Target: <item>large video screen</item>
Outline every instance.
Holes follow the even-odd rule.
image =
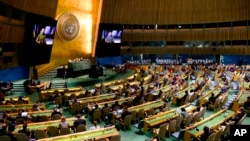
[[[98,40],[96,44],[96,49],[95,56],[98,57],[102,57],[119,56],[120,54],[120,47],[122,43],[123,28],[122,25],[118,24],[100,24],[99,27]]]
[[[56,26],[57,22],[56,20],[52,18],[34,14],[27,14],[25,17],[25,31],[23,44],[19,52],[19,61],[20,65],[28,66],[32,66],[49,63],[53,44],[54,44],[54,37],[56,30]]]

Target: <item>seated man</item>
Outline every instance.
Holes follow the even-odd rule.
[[[32,79],[30,79],[25,81],[24,80],[23,86],[24,84],[25,92],[26,92],[30,94],[36,91],[39,91],[43,89],[49,89],[51,87],[51,83],[49,82],[42,82],[41,84],[39,80],[37,83]]]
[[[96,119],[93,123],[93,126],[90,127],[90,131],[91,130],[99,129],[100,127],[97,122]]]
[[[5,95],[10,94],[10,93],[13,88],[13,83],[9,81],[10,82],[6,82],[0,81],[0,89]]]
[[[23,127],[22,129],[18,131],[18,133],[22,133],[26,134],[29,139],[31,135],[31,133],[27,127],[27,123],[25,123],[24,122]]]
[[[245,111],[250,111],[250,97],[247,97],[247,101],[245,102],[244,102],[243,106],[245,110]],[[249,112],[249,113],[250,113],[250,112]]]
[[[201,134],[200,141],[206,141],[207,139],[212,133],[208,127],[206,125],[203,129],[204,133],[202,135]]]
[[[131,112],[129,112],[127,107],[126,106],[123,110],[122,114],[121,115],[121,120],[124,121],[124,120],[127,115],[131,115]]]
[[[233,121],[234,121],[234,125],[237,125],[238,123],[244,115],[244,112],[241,110],[237,110],[236,115],[230,120]]]
[[[82,124],[86,125],[86,120],[80,117],[82,116],[79,114],[75,117],[78,119],[74,121],[74,128],[76,129],[78,125]]]

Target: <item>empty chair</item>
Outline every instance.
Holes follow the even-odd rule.
[[[111,136],[110,141],[121,141],[121,136],[119,135],[113,135],[115,136]]]
[[[185,126],[189,126],[191,123],[193,115],[191,114],[189,114],[186,118],[185,122]]]
[[[139,120],[145,119],[144,118],[144,113],[145,115],[144,110],[145,109],[140,109],[137,114],[138,121]]]
[[[205,114],[207,109],[205,106],[201,111],[201,115],[200,118],[204,119]]]
[[[136,111],[131,111],[132,119],[130,120],[134,122],[132,123],[136,123],[137,118],[136,115],[137,114]]]
[[[62,106],[62,97],[61,96],[57,96],[55,99],[55,104],[58,105]]]
[[[66,135],[71,133],[70,130],[70,128],[61,128],[60,131],[60,135]]]
[[[9,136],[5,135],[1,136],[0,135],[0,140],[3,141],[11,141],[11,138]]]
[[[133,115],[127,115],[124,119],[123,123],[122,121],[121,123],[123,127],[124,131],[125,130],[127,126],[129,128],[131,124],[132,116]]]
[[[110,112],[110,108],[108,106],[106,109],[105,107],[102,111],[102,119],[103,121],[107,121],[108,117],[107,117]]]
[[[166,129],[167,127],[167,123],[163,123],[165,124],[160,125],[160,127],[156,129],[153,130],[153,136],[158,138],[159,141],[161,138],[165,138]]]
[[[49,126],[47,127],[47,131],[49,135],[49,137],[59,136],[57,135],[59,135],[59,131],[57,127],[53,126]]]
[[[43,131],[45,130],[35,130],[34,133],[36,139],[42,139],[47,137],[45,132]]]
[[[24,133],[19,133],[15,135],[17,141],[27,141],[28,139],[27,135]],[[1,139],[0,138],[0,140],[1,140]],[[5,140],[4,139],[4,141],[5,141]]]
[[[147,116],[151,116],[155,114],[155,110],[153,109],[151,109],[146,112],[147,114]]]
[[[183,120],[183,116],[178,116],[176,119],[176,128],[177,130],[181,128],[181,124]]]
[[[170,137],[170,133],[171,134],[176,131],[176,121],[178,120],[174,119],[172,120],[171,120],[166,129],[166,130]]]
[[[217,131],[215,136],[214,138],[214,141],[220,141],[222,133],[223,133],[223,129],[219,129],[218,133]]]
[[[95,109],[93,113],[93,120],[101,121],[101,109]]]
[[[212,133],[207,139],[206,141],[214,141],[214,139],[216,135],[216,133]]]
[[[81,109],[82,109],[80,103],[76,103],[76,102],[72,104],[72,113],[75,114],[80,113]]]
[[[82,132],[87,130],[86,125],[82,124],[79,124],[76,129],[77,134],[78,132]]]
[[[55,114],[52,116],[52,120],[60,120],[61,118],[61,114]]]

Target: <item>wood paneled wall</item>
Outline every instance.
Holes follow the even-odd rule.
[[[55,18],[56,14],[56,12],[58,0],[0,0],[2,2],[18,9],[28,12],[41,15],[50,17]]]
[[[250,30],[246,28],[238,29],[231,29],[229,28],[228,30],[222,29],[224,30],[219,30],[213,29],[215,30],[202,31],[204,30],[185,31],[179,30],[181,31],[175,30],[170,31],[162,30],[153,30],[149,31],[135,30],[134,31],[128,30],[124,30],[123,38],[123,42],[136,41],[178,41],[207,40],[211,40],[215,41],[217,40],[221,41],[228,40],[249,40],[250,38]]]
[[[25,29],[24,24],[24,18],[26,13],[32,13],[49,17],[55,18],[58,0],[0,0],[0,2],[9,5],[9,7],[5,9],[6,11],[5,12],[11,13],[13,12],[13,8],[19,9],[21,13],[17,13],[15,14],[20,14],[21,18],[19,19],[15,19],[10,16],[12,14],[8,15],[0,15],[0,43],[21,44],[23,43],[24,33]],[[4,51],[0,57],[0,69],[15,67],[19,66],[17,53],[18,55],[18,48],[17,50],[9,51],[8,52]],[[12,61],[8,62],[9,63],[4,63],[5,58],[7,57],[11,57]],[[14,11],[17,12],[19,11]]]
[[[239,46],[225,47],[207,48],[188,48],[177,46],[172,46],[170,47],[144,47],[142,48],[138,47],[136,48],[122,47],[121,52],[122,55],[129,54],[233,54],[237,55],[238,54],[245,55],[249,55],[250,53],[250,48],[248,48],[245,46]]]
[[[101,23],[109,23],[132,24],[186,24],[222,22],[231,21],[235,21],[246,20],[250,19],[250,0],[105,0],[103,4],[102,12]]]

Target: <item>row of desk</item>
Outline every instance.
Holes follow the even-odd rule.
[[[81,103],[79,104],[88,103],[94,103],[102,101],[107,101],[111,99],[115,98],[116,95],[113,93],[111,94],[103,94],[98,96],[94,96],[83,98],[81,98],[77,99],[77,102]],[[72,100],[69,100],[69,105],[72,105]]]
[[[45,110],[41,111],[28,111],[28,115],[31,116],[35,116],[33,117],[40,116],[45,116],[50,117],[54,110]],[[8,116],[15,117],[19,116],[18,115],[18,113],[9,113]],[[60,112],[63,113],[63,111]]]
[[[218,129],[219,125],[220,126],[235,115],[235,112],[225,109],[223,109],[219,111],[202,120],[187,128],[186,129],[184,135],[184,141],[190,141],[192,137],[196,138],[200,137],[203,133],[203,128],[206,126],[210,128],[211,129]]]
[[[200,101],[200,106],[202,106],[202,105],[207,103],[212,94],[214,94],[215,97],[219,94],[221,90],[220,89],[219,87],[215,87],[215,88],[209,91],[205,94],[201,96]]]
[[[144,123],[144,131],[146,132],[151,128],[155,127],[164,123],[171,120],[176,118],[176,117],[180,116],[178,112],[176,112],[176,109],[178,108],[174,108],[174,109],[166,111],[167,112],[162,112],[156,115],[151,116],[153,117],[145,118]],[[185,108],[187,112],[189,112],[193,111],[196,107],[196,106],[189,104],[185,104],[187,105],[184,105],[180,107],[178,107],[179,109],[184,108]]]
[[[5,102],[8,101],[13,102],[11,101],[16,102],[18,102],[19,97],[6,97],[5,96],[4,101],[2,101],[3,104],[7,103]],[[28,97],[23,97],[21,98],[29,104],[30,102],[30,98]]]
[[[9,113],[9,112],[11,113],[13,111],[24,110],[22,109],[28,110],[32,110],[34,105],[35,104],[19,104],[17,105],[1,105],[0,107],[0,111],[3,111]],[[45,106],[44,103],[42,103],[38,105],[39,109],[44,110],[45,110]]]
[[[112,127],[102,128],[94,130],[87,131],[71,134],[65,135],[54,137],[53,137],[42,139],[36,140],[39,141],[84,141],[90,139],[108,138],[109,138],[113,136],[118,136],[119,134],[119,133],[113,125]],[[118,140],[116,141],[121,141],[119,140]]]
[[[239,91],[237,96],[233,102],[233,108],[232,106],[233,111],[235,111],[236,112],[244,103],[245,102],[247,101],[247,97],[249,97],[250,95],[248,91],[246,90],[241,90]]]

